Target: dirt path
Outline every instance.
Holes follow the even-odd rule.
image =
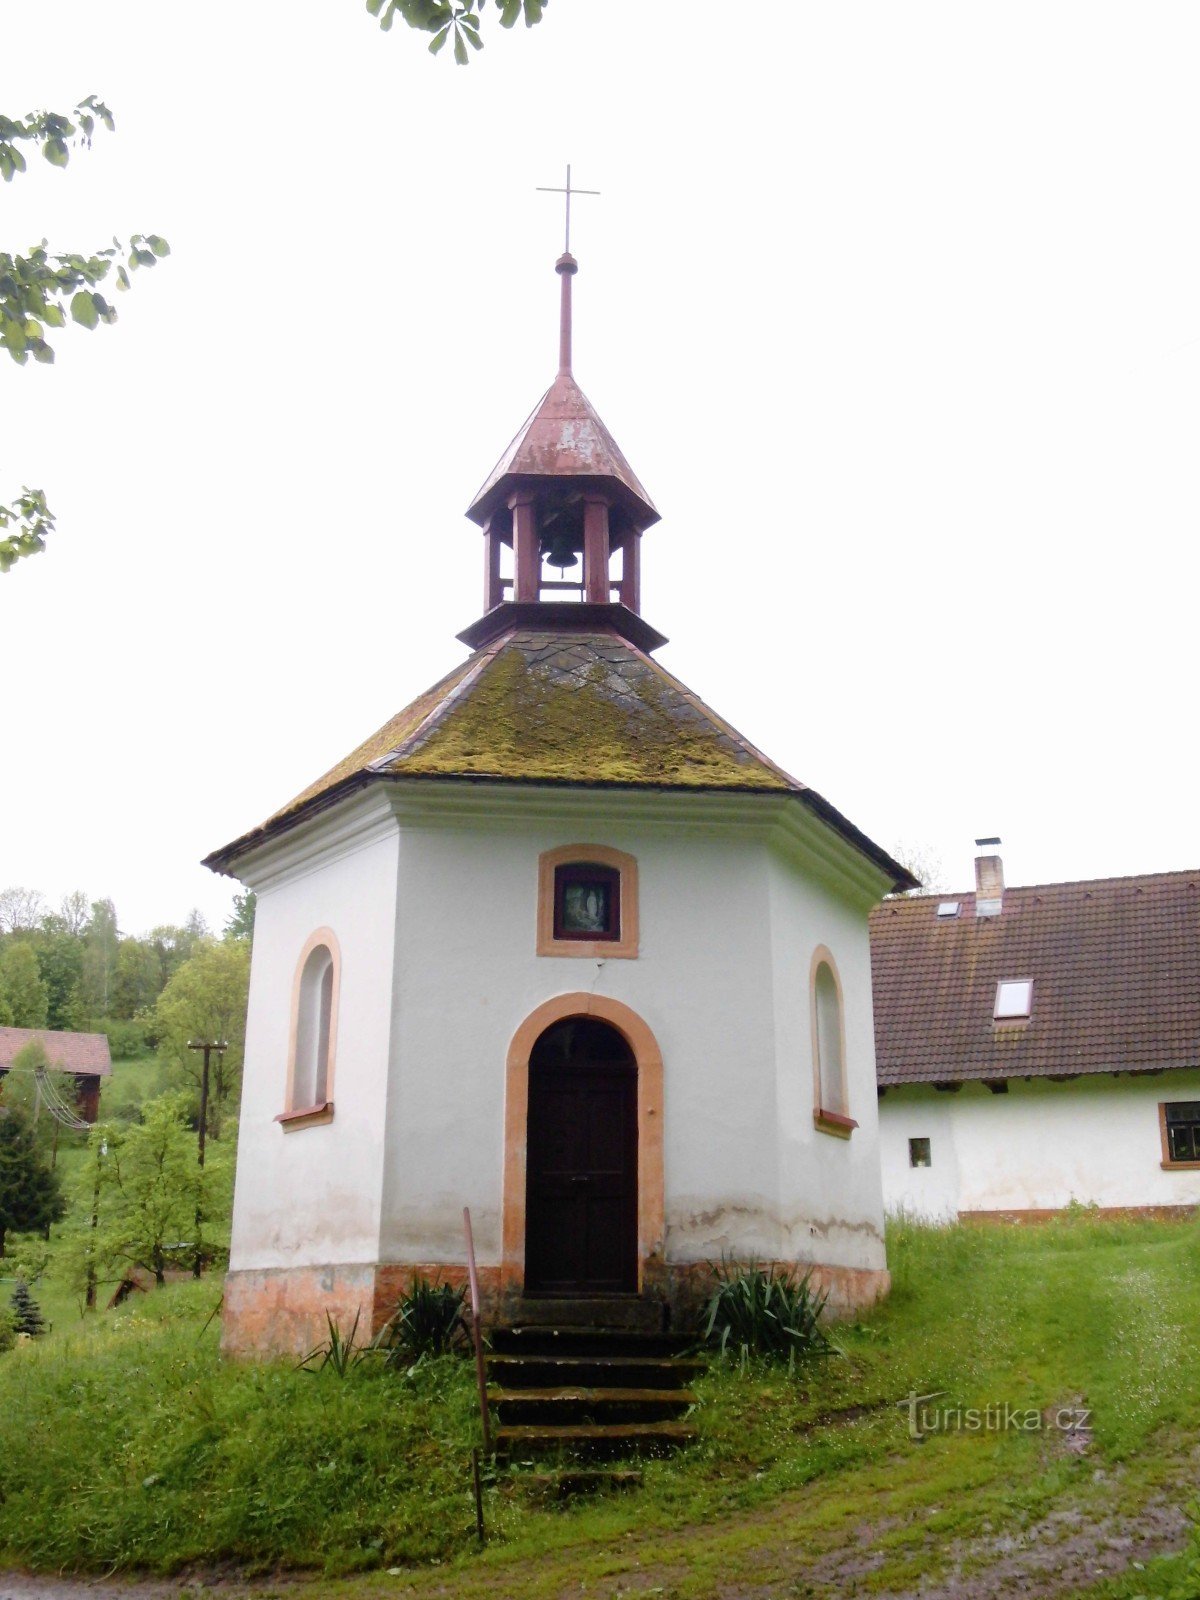
[[[765,1512],[706,1525],[627,1537],[618,1547],[599,1550],[592,1544],[519,1563],[497,1550],[491,1558],[448,1572],[407,1569],[339,1581],[295,1578],[249,1582],[223,1572],[151,1582],[0,1576],[0,1600],[173,1600],[210,1594],[216,1600],[376,1600],[384,1596],[422,1596],[434,1600],[594,1600],[656,1596],[666,1600],[787,1600],[846,1596],[866,1587],[883,1600],[1064,1600],[1186,1544],[1191,1525],[1186,1512],[1200,1472],[1200,1451],[1181,1454],[1166,1485],[1142,1505],[1129,1507],[1120,1470],[1102,1475],[1087,1490],[1018,1532],[998,1532],[948,1542],[928,1534],[929,1571],[914,1582],[910,1576],[888,1585],[882,1571],[897,1553],[889,1540],[900,1520],[884,1516],[864,1521],[830,1548],[815,1550],[796,1516],[800,1503],[785,1499]],[[920,1568],[922,1551],[909,1549],[907,1568]]]

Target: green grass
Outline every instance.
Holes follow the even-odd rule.
[[[653,1549],[668,1594],[704,1596],[733,1575],[763,1581],[775,1536],[815,1560],[855,1545],[865,1518],[884,1561],[863,1579],[864,1590],[935,1575],[956,1543],[1033,1521],[1067,1502],[1098,1518],[1139,1505],[1175,1472],[1181,1443],[1200,1432],[1200,1228],[1192,1224],[1101,1223],[1082,1217],[1035,1228],[895,1226],[889,1245],[895,1292],[873,1316],[833,1331],[844,1354],[786,1372],[715,1368],[699,1383],[701,1442],[682,1458],[648,1464],[643,1490],[564,1508],[540,1506],[525,1493],[521,1474],[496,1476],[486,1490],[490,1548],[474,1552],[468,1457],[478,1433],[471,1365],[447,1357],[406,1378],[373,1371],[342,1380],[282,1366],[236,1366],[219,1361],[215,1322],[201,1331],[220,1294],[215,1282],[173,1287],[56,1331],[52,1339],[0,1358],[0,1562],[46,1569],[142,1567],[170,1571],[190,1562],[238,1561],[260,1570],[291,1566],[340,1573],[401,1565],[417,1588],[454,1570],[457,1595],[509,1592],[518,1566],[522,1596],[555,1595],[584,1581],[608,1584]],[[1092,1408],[1095,1442],[1086,1456],[1072,1455],[1051,1432],[936,1433],[914,1445],[896,1403],[908,1392],[947,1391],[945,1404],[1039,1409],[1081,1401]],[[1167,1595],[1170,1588],[1110,1589],[1095,1593]]]

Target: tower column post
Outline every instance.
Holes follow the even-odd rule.
[[[584,600],[593,603],[608,603],[610,596],[610,580],[609,576],[610,552],[609,502],[606,497],[593,494],[584,494],[584,547],[583,558],[584,580]]]
[[[620,601],[631,611],[640,615],[640,561],[641,535],[639,530],[630,527],[621,541],[622,555],[622,573],[618,588]]]
[[[496,526],[496,517],[494,513],[488,520],[484,529],[484,578],[485,586],[484,607],[486,613],[503,601],[503,589],[501,579],[501,541]]]
[[[534,494],[529,490],[519,490],[510,497],[509,506],[512,511],[515,566],[515,580],[514,599],[518,602],[538,601],[540,591],[541,561]]]

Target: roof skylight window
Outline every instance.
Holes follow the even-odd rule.
[[[1031,1015],[1033,980],[1029,980],[1002,980],[997,984],[994,1008],[994,1021],[1028,1019]]]
[[[938,904],[936,915],[940,918],[948,918],[957,917],[960,911],[960,902],[954,901],[943,901]]]

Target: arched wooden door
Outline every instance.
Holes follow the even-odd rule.
[[[598,1019],[579,1017],[555,1023],[538,1038],[530,1057],[527,1124],[525,1290],[526,1294],[589,1295],[637,1292],[637,1066],[630,1047],[616,1029]]]

